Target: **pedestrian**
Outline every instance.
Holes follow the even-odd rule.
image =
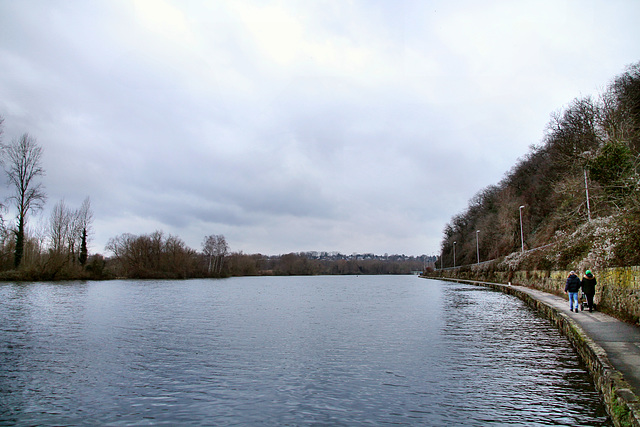
[[[580,280],[573,270],[571,271],[566,281],[565,289],[565,293],[568,293],[570,304],[570,311],[573,311],[574,303],[575,300],[575,312],[578,313],[578,293],[580,289],[581,284]]]
[[[581,281],[581,289],[587,300],[588,307],[591,313],[595,307],[594,302],[594,298],[597,281],[596,279],[590,270],[587,270],[584,276]]]

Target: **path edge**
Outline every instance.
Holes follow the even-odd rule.
[[[428,279],[442,280],[488,287],[517,297],[552,321],[561,332],[566,336],[577,351],[594,381],[598,390],[603,398],[607,411],[616,427],[640,427],[640,401],[620,372],[613,367],[605,350],[598,344],[570,317],[516,286],[487,282],[450,278],[434,278],[424,277]]]

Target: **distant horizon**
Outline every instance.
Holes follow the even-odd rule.
[[[404,253],[391,253],[387,252],[383,253],[367,252],[356,252],[348,253],[337,251],[290,251],[274,254],[270,254],[259,252],[248,252],[241,250],[234,250],[231,248],[228,253],[242,253],[246,255],[262,255],[268,257],[279,257],[284,255],[293,254],[307,255],[315,253],[318,254],[326,254],[330,256],[342,256],[347,257],[372,255],[376,257],[392,257],[401,256],[411,258],[420,258],[424,257],[431,258],[438,258],[439,255],[435,254],[418,254],[420,255],[412,254],[408,255]],[[90,252],[90,255],[96,255],[107,256],[107,253],[94,252]],[[202,252],[202,248],[196,248],[190,247],[198,252]],[[108,253],[110,251],[104,251]]]

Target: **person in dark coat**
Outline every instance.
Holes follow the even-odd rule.
[[[578,313],[578,293],[580,289],[581,284],[580,280],[573,270],[571,271],[566,281],[565,292],[568,293],[570,304],[570,311],[573,311],[574,303],[575,301],[575,312]]]
[[[596,279],[590,270],[587,270],[584,277],[582,279],[581,284],[581,288],[587,300],[588,307],[590,312],[592,312],[595,306],[593,301],[594,299],[595,291],[597,282]]]

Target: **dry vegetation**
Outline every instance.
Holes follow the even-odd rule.
[[[466,211],[455,216],[445,228],[441,248],[443,267],[452,267],[455,241],[455,265],[474,264],[477,260],[476,233],[481,261],[497,259],[499,269],[530,269],[599,268],[619,266],[640,265],[640,62],[628,67],[624,73],[613,79],[601,95],[573,100],[564,111],[553,114],[540,145],[535,146],[509,171],[501,182],[480,191],[470,202]],[[520,210],[522,214],[525,253],[521,252]]]

